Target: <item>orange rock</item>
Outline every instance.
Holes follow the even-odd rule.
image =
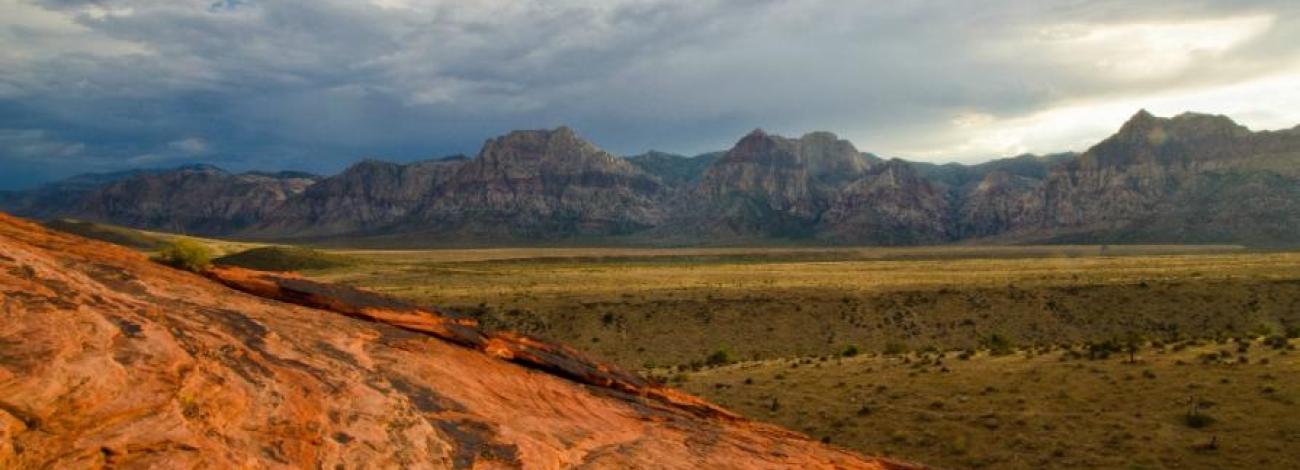
[[[0,468],[526,468],[919,468],[835,449],[778,427],[748,421],[704,401],[586,358],[572,349],[519,335],[483,333],[473,322],[360,291],[307,281],[288,275],[220,268],[209,275],[221,283],[151,263],[138,253],[120,247],[48,231],[32,223],[0,215]]]

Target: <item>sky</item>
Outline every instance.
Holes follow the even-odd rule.
[[[753,128],[793,137],[816,129],[835,132],[866,152],[925,161],[970,163],[1029,152],[1081,151],[1113,132],[1139,108],[1164,116],[1190,111],[1224,114],[1253,129],[1282,129],[1300,124],[1300,2],[1293,0],[1225,1],[935,0],[369,0],[0,0],[0,188],[22,188],[78,173],[209,162],[232,170],[289,169],[331,174],[364,157],[403,161],[477,152],[485,139],[514,130],[571,126],[590,141],[618,155],[632,155],[652,149],[686,154],[725,149]]]

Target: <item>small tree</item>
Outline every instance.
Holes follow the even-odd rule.
[[[729,364],[734,362],[733,355],[729,349],[724,346],[708,356],[705,360],[705,364],[712,366],[719,366]]]
[[[1123,341],[1124,350],[1129,354],[1129,363],[1136,363],[1136,353],[1138,352],[1145,341],[1145,339],[1141,334],[1134,332],[1130,332],[1124,336]]]
[[[190,239],[181,238],[174,241],[160,251],[155,257],[155,261],[180,269],[196,272],[200,272],[211,266],[211,252],[204,244]]]
[[[995,333],[983,339],[983,345],[989,350],[991,355],[998,356],[1002,356],[1012,354],[1015,350],[1015,345],[1010,339],[998,333]]]
[[[1189,399],[1190,404],[1188,412],[1184,415],[1184,422],[1189,427],[1198,429],[1206,427],[1214,423],[1215,419],[1201,412],[1202,406],[1201,400],[1194,396]]]

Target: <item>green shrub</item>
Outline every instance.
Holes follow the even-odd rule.
[[[1216,420],[1210,416],[1206,415],[1201,412],[1201,408],[1207,408],[1214,405],[1214,402],[1209,401],[1205,401],[1193,396],[1188,412],[1184,416],[1184,422],[1188,427],[1196,429],[1204,428],[1213,424]]]
[[[855,345],[850,345],[842,349],[841,356],[846,357],[853,357],[859,354],[860,352],[859,348]]]
[[[155,261],[180,269],[196,272],[201,272],[211,266],[211,252],[206,245],[191,239],[177,239],[161,250],[155,257]]]
[[[1092,360],[1101,360],[1109,358],[1113,354],[1121,352],[1123,348],[1119,341],[1113,339],[1109,339],[1101,342],[1089,342],[1085,344],[1088,354],[1088,358]]]
[[[1142,346],[1145,342],[1145,337],[1136,332],[1130,332],[1121,339],[1122,347],[1123,351],[1129,355],[1129,363],[1136,363],[1136,354],[1140,351]]]
[[[729,364],[734,362],[733,356],[729,349],[724,347],[709,355],[705,360],[705,364],[712,366],[717,366]]]
[[[982,341],[984,347],[988,349],[993,356],[1002,356],[1012,354],[1015,349],[1014,343],[1009,339],[999,334],[995,333],[985,338]]]
[[[1196,429],[1204,428],[1214,423],[1216,421],[1211,417],[1202,413],[1190,413],[1185,415],[1184,422],[1188,427]]]

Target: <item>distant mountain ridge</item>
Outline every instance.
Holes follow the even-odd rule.
[[[727,151],[691,157],[657,152],[622,158],[594,146],[568,128],[514,132],[486,141],[479,154],[401,164],[368,159],[328,178],[292,172],[232,174],[208,165],[78,176],[29,191],[0,194],[0,209],[39,218],[68,217],[143,228],[209,235],[289,240],[369,239],[411,245],[577,242],[656,244],[760,243],[771,241],[819,244],[913,245],[985,240],[992,242],[1153,243],[1243,243],[1255,245],[1290,245],[1300,239],[1300,129],[1253,132],[1223,116],[1189,113],[1163,119],[1140,110],[1113,135],[1082,153],[1020,156],[973,165],[919,163],[880,159],[825,131],[790,139],[755,129]]]

